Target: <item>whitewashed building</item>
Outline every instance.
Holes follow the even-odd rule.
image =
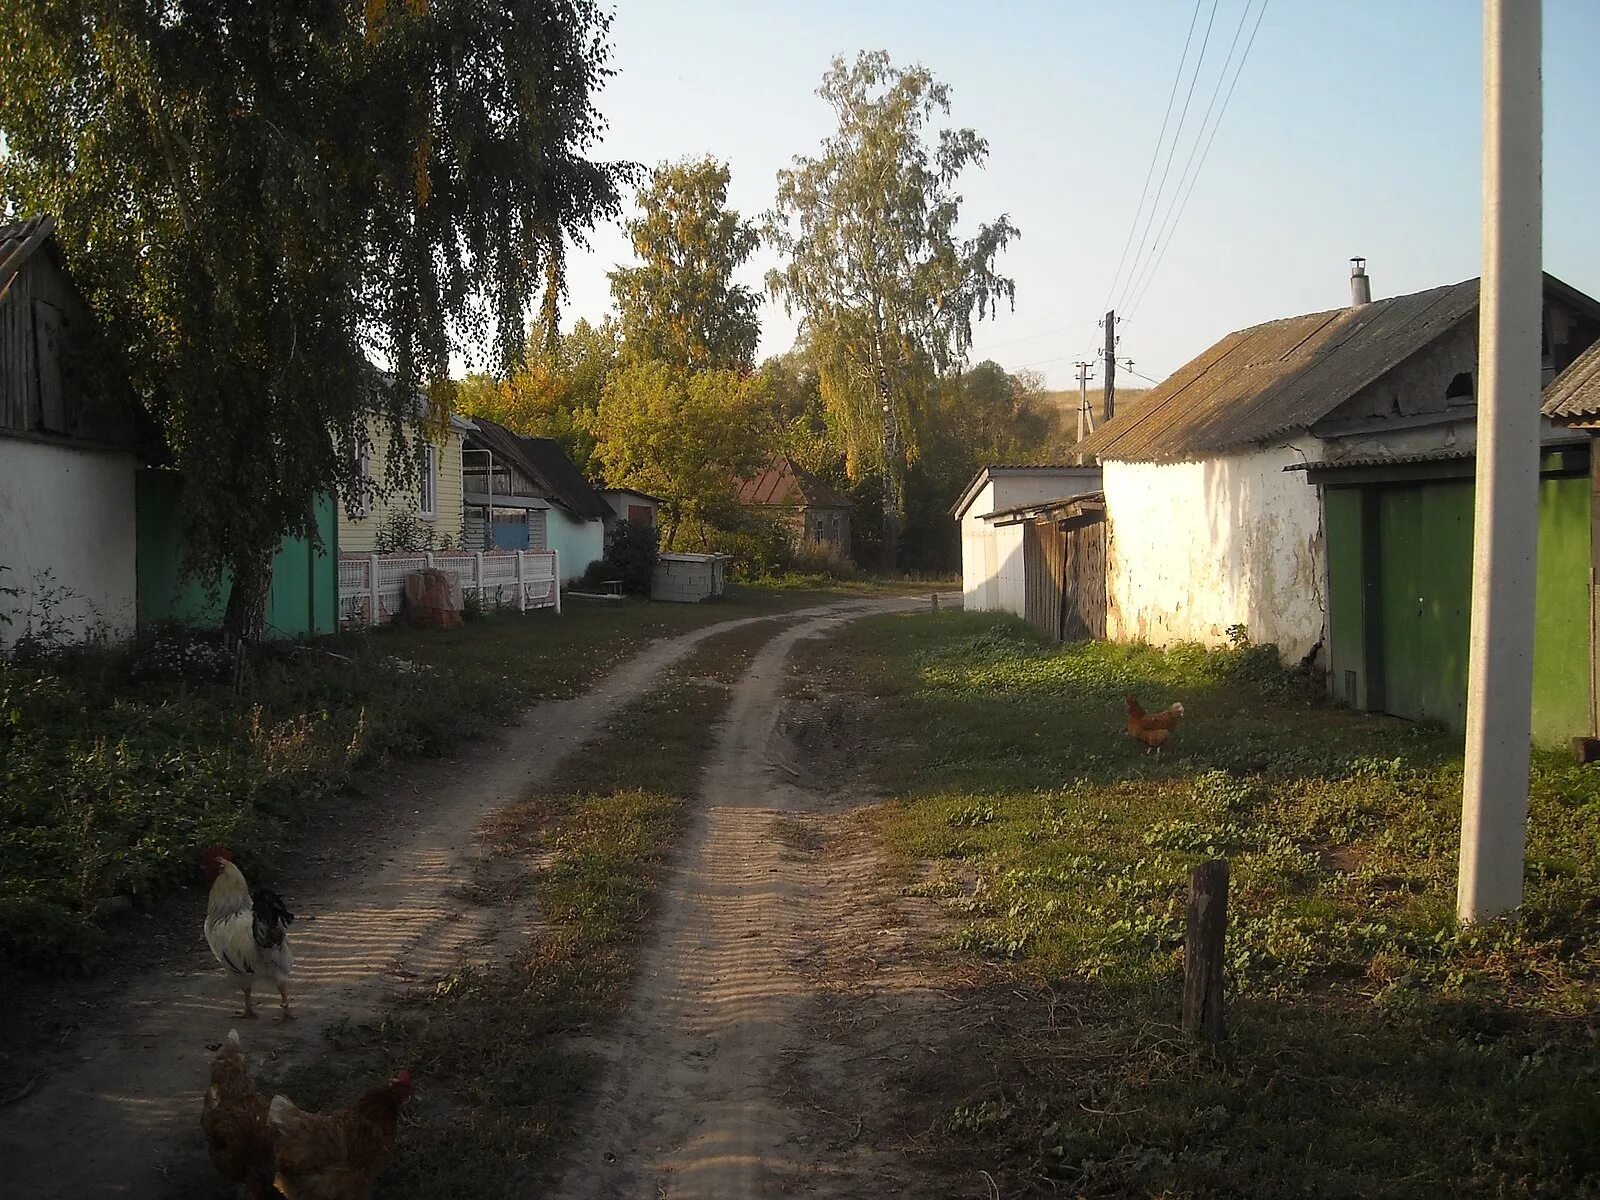
[[[135,454],[131,401],[96,370],[93,318],[65,268],[49,215],[0,227],[0,568],[0,589],[15,589],[19,595],[0,595],[0,643],[30,632],[72,641],[90,634],[119,637],[133,632],[137,608]]]
[[[1023,524],[1008,520],[1019,508],[1094,492],[1102,485],[1100,468],[1062,465],[992,465],[979,470],[950,511],[960,525],[962,554],[963,604],[966,611],[1003,611],[1024,617],[1026,606]]]
[[[1354,489],[1365,484],[1384,504],[1448,461],[1470,460],[1475,442],[1478,280],[1373,301],[1362,261],[1355,260],[1350,307],[1276,320],[1230,334],[1181,368],[1080,444],[1102,463],[1109,540],[1106,558],[1107,637],[1162,646],[1185,640],[1220,646],[1241,633],[1255,644],[1275,643],[1284,662],[1329,665],[1329,529],[1354,558],[1371,554],[1381,531],[1363,531]],[[1544,296],[1547,379],[1594,338],[1600,311],[1592,299],[1547,275]],[[1428,622],[1461,599],[1453,594],[1425,600]],[[1458,516],[1448,531],[1430,526],[1422,538],[1455,536]],[[1404,464],[1371,481],[1362,472]]]

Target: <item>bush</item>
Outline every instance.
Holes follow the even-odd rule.
[[[857,578],[860,572],[838,544],[827,542],[803,541],[793,553],[790,568],[794,573],[838,580],[847,580]]]
[[[659,552],[659,531],[652,522],[630,520],[616,523],[609,535],[603,567],[607,578],[620,579],[624,594],[649,596]]]
[[[729,555],[733,577],[747,581],[789,572],[794,557],[793,534],[789,526],[773,514],[743,510],[726,519],[725,526],[708,528],[705,535],[706,552]]]

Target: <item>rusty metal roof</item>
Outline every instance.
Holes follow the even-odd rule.
[[[742,504],[804,507],[851,508],[854,504],[820,478],[785,455],[775,455],[764,469],[751,478],[737,482],[737,499]]]
[[[1227,335],[1078,445],[1078,450],[1104,460],[1159,461],[1193,458],[1303,430],[1477,311],[1478,281],[1474,279],[1439,288],[1375,301],[1366,305],[1276,320]]]
[[[1558,422],[1592,423],[1600,419],[1600,342],[1597,342],[1570,364],[1545,390],[1541,412],[1546,416]]]

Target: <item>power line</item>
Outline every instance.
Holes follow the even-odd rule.
[[[1183,128],[1204,59],[1219,0],[1213,0],[1206,30],[1204,35],[1179,121],[1169,148],[1161,179],[1158,184],[1154,201],[1130,269],[1130,277],[1138,273],[1140,262],[1160,200]],[[1121,308],[1127,296],[1127,286],[1125,282],[1123,292],[1114,308]]]
[[[1188,188],[1177,210],[1176,216],[1164,242],[1154,256],[1154,264],[1147,273],[1142,286],[1130,307],[1135,309],[1147,293],[1162,259],[1173,238],[1195,188],[1214,141],[1252,48],[1269,0],[1263,0],[1257,18],[1219,112]]]
[[[969,353],[976,354],[1066,332],[1089,326],[1095,325],[1096,321],[1092,320],[1080,322],[1003,342],[987,344],[983,346],[970,348]]]
[[[1153,148],[1140,198],[1119,258],[1119,262],[1105,298],[1100,307],[1104,309],[1108,307],[1112,295],[1121,277],[1124,264],[1142,213],[1149,186],[1166,132],[1178,88],[1181,82],[1194,30],[1203,0],[1196,0],[1184,47],[1174,78],[1158,139]]]
[[[1145,270],[1136,273],[1130,281],[1125,299],[1130,300],[1140,293],[1142,284],[1148,275],[1151,264],[1155,262],[1170,222],[1189,180],[1196,155],[1205,139],[1218,98],[1226,81],[1254,0],[1245,0],[1227,55],[1218,74],[1208,104],[1188,153],[1177,184],[1168,201],[1166,210],[1157,226],[1151,256],[1145,261]]]

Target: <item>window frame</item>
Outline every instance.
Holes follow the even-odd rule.
[[[438,448],[430,441],[424,443],[419,470],[419,491],[417,499],[417,516],[426,520],[436,519],[438,512],[438,487],[439,477]]]
[[[347,507],[347,513],[352,520],[362,520],[371,517],[375,502],[375,484],[372,473],[374,454],[374,447],[370,435],[364,431],[359,435],[357,446],[356,467],[358,478],[356,495]]]

